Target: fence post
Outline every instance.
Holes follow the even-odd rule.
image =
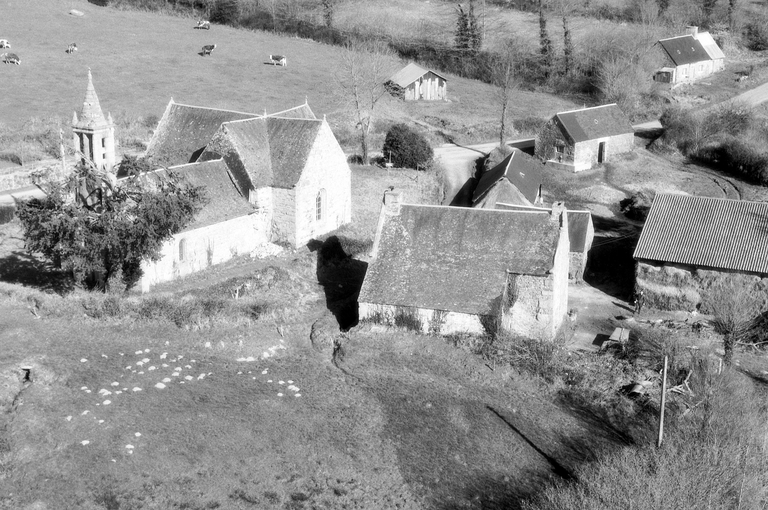
[[[664,421],[666,398],[667,373],[668,365],[668,357],[664,355],[664,361],[662,373],[662,387],[661,400],[658,433],[657,447],[661,447],[663,436]]]

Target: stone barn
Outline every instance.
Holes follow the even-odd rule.
[[[560,203],[548,211],[511,211],[404,204],[399,192],[387,191],[385,197],[369,265],[359,296],[359,319],[409,327],[424,333],[447,335],[455,333],[487,334],[504,331],[514,335],[549,340],[555,336],[567,312],[568,286],[568,236],[567,215]]]
[[[594,227],[590,211],[586,210],[567,210],[569,238],[569,279],[575,282],[581,282],[588,262],[588,256],[591,249],[594,238]],[[534,210],[545,212],[549,210],[545,208],[528,207],[500,202],[497,202],[493,208],[503,210]]]
[[[644,304],[657,309],[711,312],[711,300],[722,297],[723,289],[745,289],[763,303],[768,295],[768,203],[671,194],[656,194],[633,256],[636,261],[636,293],[642,293]]]
[[[601,106],[558,113],[541,128],[535,139],[535,155],[548,164],[562,167],[573,172],[583,171],[608,161],[621,154],[634,151],[634,130],[628,119],[615,103]]]
[[[425,69],[414,63],[409,64],[389,78],[385,85],[391,94],[407,101],[416,100],[425,100],[429,101],[440,100],[447,100],[447,81],[445,77],[431,70]]]
[[[491,169],[483,173],[474,191],[472,199],[472,207],[487,208],[494,208],[495,203],[500,202],[529,206],[542,203],[542,180],[543,171],[541,162],[519,150],[515,150],[497,165]]]
[[[708,32],[699,32],[697,27],[688,27],[688,34],[659,40],[658,44],[662,50],[666,64],[663,68],[656,72],[654,76],[654,81],[675,85],[692,82],[724,69],[725,55]]]
[[[344,154],[326,121],[317,119],[307,105],[269,115],[258,115],[177,104],[171,101],[148,147],[146,155],[156,164],[167,166],[224,158],[233,185],[243,197],[270,220],[270,241],[285,243],[295,247],[351,221],[351,173]]]

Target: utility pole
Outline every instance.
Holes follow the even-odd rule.
[[[662,373],[662,388],[659,420],[658,433],[657,447],[661,447],[663,436],[664,419],[666,399],[667,374],[668,364],[668,357],[664,355],[664,361]]]

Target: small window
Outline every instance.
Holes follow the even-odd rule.
[[[324,219],[325,213],[326,191],[322,188],[318,193],[316,197],[316,221],[320,221]]]
[[[186,251],[186,239],[182,239],[179,241],[178,250],[179,250],[178,257],[179,261],[183,261],[185,260],[187,255]]]
[[[102,148],[105,148],[106,146],[106,139],[104,138],[102,138],[101,141]]]

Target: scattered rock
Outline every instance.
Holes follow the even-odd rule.
[[[85,14],[81,11],[75,9],[71,9],[69,12],[70,15],[81,17]]]

